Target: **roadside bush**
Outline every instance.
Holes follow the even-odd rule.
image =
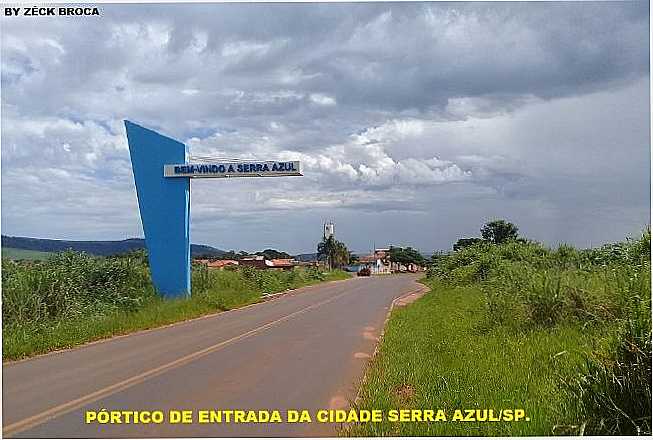
[[[589,415],[584,432],[590,434],[629,435],[651,435],[651,379],[652,375],[650,297],[642,297],[634,296],[632,302],[631,316],[621,322],[617,338],[616,351],[612,353],[592,353],[585,356],[585,363],[579,371],[577,376],[566,381],[567,387],[576,395],[582,411]]]
[[[319,281],[325,281],[327,273],[324,273],[315,268],[294,268],[291,270],[261,270],[250,267],[243,267],[238,269],[242,274],[242,276],[263,292],[266,293],[272,293]]]
[[[446,255],[439,255],[427,272],[427,277],[452,286],[479,285],[485,295],[486,328],[508,326],[517,331],[543,330],[560,325],[597,326],[615,338],[603,352],[585,353],[586,360],[577,377],[564,379],[565,386],[575,393],[587,418],[582,429],[586,434],[651,434],[651,286],[650,227],[638,239],[605,245],[597,249],[579,250],[564,244],[553,250],[534,242],[512,241],[499,245],[480,242]]]
[[[159,300],[150,279],[145,256],[136,253],[114,257],[96,257],[83,253],[65,252],[57,254],[46,260],[37,262],[4,260],[2,264],[2,291],[4,328],[50,322],[56,320],[77,318],[87,316],[103,316],[115,311],[135,311],[150,301]],[[192,272],[192,295],[199,301],[204,301],[218,309],[233,308],[241,299],[228,300],[228,295],[236,293],[247,295],[247,303],[256,300],[263,293],[273,293],[324,280],[327,275],[313,268],[297,268],[287,271],[260,270],[250,267],[244,267],[233,270],[210,270],[204,265],[194,265]]]
[[[290,271],[269,271],[246,267],[209,270],[206,265],[194,264],[192,268],[192,293],[191,297],[165,301],[156,293],[150,279],[146,253],[139,251],[130,254],[110,257],[96,257],[81,253],[68,252],[57,254],[46,260],[37,262],[2,260],[3,339],[3,359],[15,359],[60,348],[70,347],[88,341],[145,328],[150,328],[223,310],[227,310],[260,301],[262,293],[274,293],[332,279],[342,279],[350,276],[341,271],[321,272],[313,268],[296,268]]]
[[[43,261],[22,263],[7,260],[3,261],[2,280],[3,320],[6,326],[12,326],[91,314],[105,313],[111,310],[134,310],[154,296],[154,290],[149,279],[147,268],[136,259],[127,256],[119,258],[96,258],[83,253],[63,252]]]
[[[555,250],[550,250],[537,243],[512,241],[501,245],[478,243],[437,259],[435,264],[428,268],[427,276],[448,284],[462,286],[479,283],[486,295],[486,302],[489,317],[503,323],[510,320],[509,314],[515,312],[514,320],[521,319],[524,326],[549,326],[571,320],[585,324],[599,321],[604,322],[629,316],[632,297],[650,295],[650,230],[646,229],[640,240],[632,240],[588,251],[579,251],[567,245],[561,245]],[[516,302],[520,303],[522,307],[516,307]],[[522,321],[526,310],[526,321]]]
[[[554,251],[549,254],[550,261],[550,265],[557,268],[562,269],[571,269],[578,268],[581,260],[579,252],[573,247],[569,245],[562,244]]]

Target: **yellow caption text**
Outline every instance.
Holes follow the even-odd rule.
[[[400,423],[463,422],[527,422],[531,420],[523,409],[512,409],[457,409],[453,410],[435,409],[393,409],[385,411],[381,410],[342,410],[324,409],[313,411],[305,409],[273,410],[225,409],[207,409],[191,410],[187,409],[139,411],[133,410],[113,410],[85,411],[85,424],[224,424],[257,423],[378,423],[386,421]]]

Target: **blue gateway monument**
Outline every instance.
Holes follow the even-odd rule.
[[[262,177],[301,176],[300,163],[296,161],[285,162],[269,161],[222,161],[206,163],[188,163],[187,147],[180,142],[138,125],[129,121],[125,121],[128,142],[141,218],[149,260],[152,281],[158,292],[166,297],[176,297],[189,295],[191,291],[190,216],[190,178]]]

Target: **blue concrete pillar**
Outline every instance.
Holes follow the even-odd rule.
[[[190,178],[164,178],[163,168],[165,164],[186,163],[186,146],[182,143],[142,127],[129,121],[125,121],[131,159],[141,218],[149,259],[150,269],[153,283],[159,293],[167,297],[189,296],[191,285],[190,224]]]

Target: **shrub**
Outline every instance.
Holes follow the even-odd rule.
[[[88,341],[121,333],[170,323],[217,311],[230,309],[259,301],[263,292],[273,293],[325,280],[329,276],[336,278],[346,277],[343,272],[322,273],[314,269],[297,268],[291,271],[269,271],[246,267],[210,271],[205,265],[192,265],[192,296],[163,302],[151,283],[145,252],[135,252],[127,255],[108,257],[95,257],[82,253],[66,252],[54,256],[45,261],[38,262],[2,260],[3,339],[3,359],[15,359],[60,348],[70,347]]]
[[[535,242],[512,240],[497,246],[481,241],[446,255],[438,255],[428,269],[427,276],[449,285],[479,284],[485,295],[486,327],[509,326],[519,332],[562,325],[598,326],[615,337],[602,352],[585,353],[585,363],[575,378],[564,378],[565,386],[574,392],[587,418],[583,426],[584,432],[595,434],[651,434],[651,285],[650,228],[646,228],[639,240],[628,239],[620,243],[608,244],[596,249],[579,250],[564,244],[553,251]]]
[[[585,364],[576,377],[567,381],[567,385],[576,396],[583,411],[588,415],[585,432],[589,434],[632,435],[651,435],[651,381],[652,371],[651,342],[650,297],[634,297],[632,314],[623,322],[615,353],[601,354],[594,353],[586,355]]]
[[[117,309],[134,310],[155,295],[149,277],[147,267],[137,260],[127,256],[119,258],[103,258],[93,257],[83,253],[66,252],[57,254],[45,261],[24,263],[3,260],[2,282],[3,318],[5,325],[10,326],[91,314]]]

